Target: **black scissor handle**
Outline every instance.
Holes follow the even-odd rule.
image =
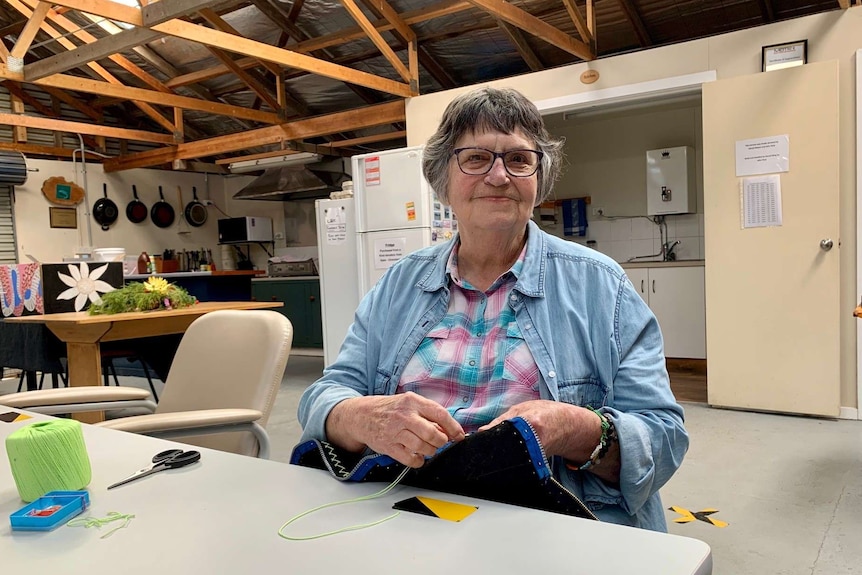
[[[200,452],[195,450],[190,451],[182,451],[160,462],[167,467],[172,468],[177,468],[192,464],[200,460],[201,456]]]
[[[179,449],[170,449],[157,454],[152,458],[152,462],[155,464],[161,463],[171,458],[179,455],[183,453],[183,450]]]

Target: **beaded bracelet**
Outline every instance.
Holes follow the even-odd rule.
[[[599,464],[608,452],[612,444],[618,440],[615,427],[612,421],[603,414],[588,405],[587,408],[599,417],[601,424],[601,435],[599,443],[594,449],[589,458],[586,462],[579,466],[567,465],[570,469],[583,471]]]

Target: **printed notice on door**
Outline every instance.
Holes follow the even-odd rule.
[[[783,222],[780,182],[780,175],[771,175],[758,177],[742,178],[742,199],[743,217],[742,228],[781,226]]]
[[[789,172],[789,135],[779,135],[777,136],[737,141],[735,160],[737,177],[751,176],[774,173]]]
[[[403,257],[406,252],[406,237],[398,237],[374,240],[374,265],[375,269],[387,269]]]
[[[343,207],[337,208],[326,208],[324,212],[324,219],[326,234],[326,242],[330,245],[337,245],[346,242],[347,230],[345,211]]]

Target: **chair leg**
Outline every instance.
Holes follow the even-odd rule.
[[[59,388],[59,380],[62,374],[58,374],[57,372],[53,372],[51,375],[52,383],[52,387],[55,389]]]
[[[18,387],[17,388],[17,392],[21,392],[24,383],[25,377],[25,371],[22,370],[19,379]]]
[[[43,389],[43,387],[45,376],[45,372],[41,372],[39,382],[38,388],[39,390]]]

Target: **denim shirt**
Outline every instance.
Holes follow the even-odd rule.
[[[528,225],[527,252],[523,269],[508,299],[520,331],[539,367],[541,398],[600,409],[615,425],[619,439],[621,462],[619,486],[612,486],[589,472],[568,469],[560,456],[550,462],[556,478],[586,503],[601,520],[659,531],[667,531],[664,512],[658,491],[681,465],[689,440],[683,424],[683,411],[670,390],[660,330],[656,319],[616,262],[596,251],[546,234],[532,221]],[[415,251],[396,263],[361,301],[336,361],[302,394],[297,415],[303,428],[302,440],[326,438],[325,423],[330,410],[340,401],[361,395],[394,395],[403,370],[428,331],[438,324],[448,310],[449,294],[445,266],[455,241]]]

